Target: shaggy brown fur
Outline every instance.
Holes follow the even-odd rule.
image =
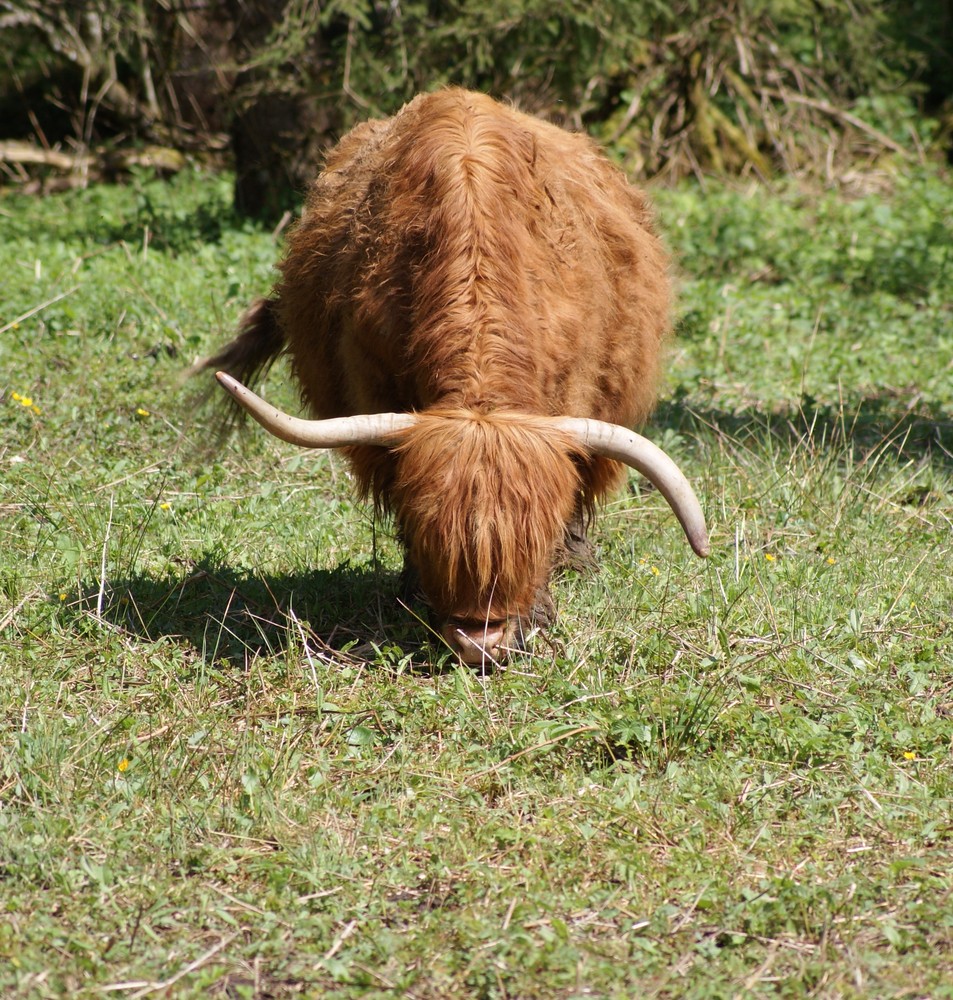
[[[249,311],[239,337],[208,363],[244,381],[285,349],[305,402],[316,418],[389,411],[419,411],[425,418],[392,449],[353,447],[347,453],[361,488],[395,516],[411,559],[438,614],[462,621],[526,616],[548,573],[567,523],[617,484],[622,471],[615,462],[576,454],[568,440],[533,422],[533,415],[591,417],[631,427],[645,420],[654,403],[661,345],[669,328],[670,294],[668,263],[644,197],[583,136],[570,134],[474,93],[452,89],[418,97],[390,120],[364,123],[341,140],[309,193],[302,219],[291,234],[273,297]]]

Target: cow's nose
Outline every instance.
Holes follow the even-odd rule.
[[[500,622],[492,621],[463,622],[455,621],[448,622],[442,629],[442,637],[454,651],[464,664],[478,666],[505,659],[505,649],[507,630],[507,621]]]

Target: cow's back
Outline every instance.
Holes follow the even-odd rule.
[[[302,220],[291,235],[278,289],[278,313],[303,395],[317,417],[446,406],[593,417],[631,426],[645,419],[653,403],[661,343],[670,325],[668,264],[644,199],[584,136],[570,134],[470,92],[447,90],[415,99],[390,120],[359,125],[337,145],[309,196]]]

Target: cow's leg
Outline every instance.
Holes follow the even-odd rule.
[[[563,539],[557,551],[554,562],[554,570],[570,569],[581,573],[590,572],[598,568],[594,548],[588,537],[589,515],[579,502],[565,529]]]
[[[407,605],[411,605],[423,599],[419,574],[409,558],[405,549],[398,587],[399,599]]]

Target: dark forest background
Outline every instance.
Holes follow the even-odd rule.
[[[687,175],[728,174],[768,179],[782,173],[813,175],[830,184],[881,163],[950,156],[953,127],[953,5],[947,0],[600,0],[41,0],[0,0],[0,186],[42,191],[119,176],[140,165],[169,173],[194,160],[235,170],[235,209],[263,220],[276,220],[294,203],[320,164],[323,149],[358,120],[392,113],[416,92],[451,83],[483,90],[569,127],[589,130],[636,177],[672,179]]]

